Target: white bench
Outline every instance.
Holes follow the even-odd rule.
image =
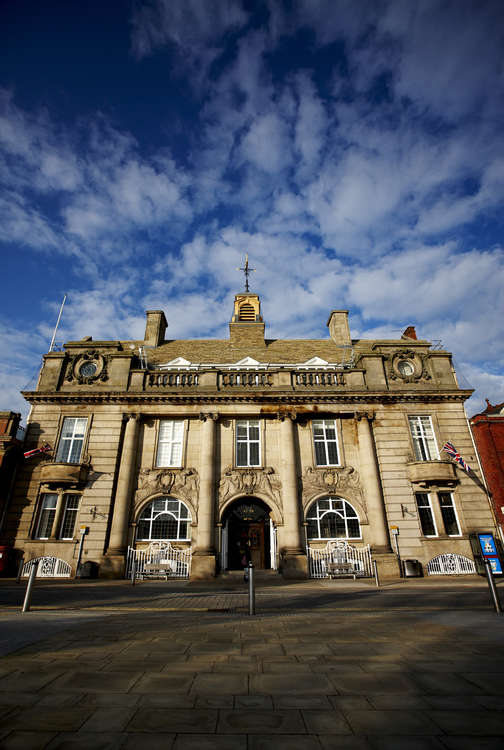
[[[169,560],[167,561],[163,561],[156,563],[145,563],[142,571],[138,574],[141,579],[148,578],[165,578],[166,581],[169,576],[176,574],[177,570],[177,562],[174,560]]]

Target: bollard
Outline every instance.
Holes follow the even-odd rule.
[[[16,583],[18,583],[19,584],[21,580],[23,568],[25,563],[24,558],[22,558],[19,565],[18,570],[16,581]]]
[[[24,613],[30,611],[30,603],[32,590],[38,567],[39,561],[37,560],[32,563],[32,564],[26,590],[22,611]]]
[[[136,558],[133,558],[133,560],[131,572],[131,581],[132,585],[135,585],[136,571]]]
[[[380,584],[379,578],[377,565],[377,561],[375,560],[373,560],[373,565],[375,581],[376,587],[379,588]]]
[[[485,569],[488,583],[491,594],[493,601],[496,613],[500,613],[502,612],[498,595],[496,588],[491,566],[490,561],[486,558],[484,558]]]
[[[255,592],[254,569],[252,562],[249,562],[248,572],[249,594],[249,615],[255,615]]]

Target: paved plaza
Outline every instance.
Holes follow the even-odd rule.
[[[493,611],[485,581],[477,577],[407,580],[390,583],[377,590],[371,581],[313,581],[285,584],[277,575],[258,580],[257,615],[248,616],[246,589],[239,577],[208,584],[181,582],[142,582],[133,587],[126,581],[37,582],[31,613],[20,614],[25,583],[1,582],[0,639],[0,747],[8,750],[83,748],[95,750],[163,749],[310,750],[426,750],[432,748],[451,750],[503,750],[504,738],[504,618]]]

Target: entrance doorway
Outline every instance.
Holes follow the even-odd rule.
[[[258,498],[251,497],[238,500],[227,510],[223,520],[223,531],[221,557],[222,569],[234,570],[243,569],[251,561],[256,569],[268,569],[275,566],[275,535],[276,531],[270,519],[269,508]]]

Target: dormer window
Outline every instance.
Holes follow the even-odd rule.
[[[246,302],[241,305],[239,309],[239,321],[255,321],[255,312],[253,306],[249,303]]]

